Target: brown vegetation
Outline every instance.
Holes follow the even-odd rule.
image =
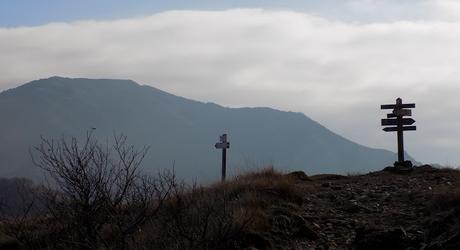
[[[35,163],[49,175],[48,186],[34,186],[28,183],[28,190],[17,194],[28,194],[27,201],[14,205],[23,209],[15,215],[4,214],[1,229],[8,244],[27,249],[165,249],[238,249],[245,246],[251,230],[267,227],[270,218],[264,212],[268,206],[285,202],[301,203],[302,195],[298,190],[293,179],[271,169],[250,173],[225,183],[220,183],[207,187],[186,184],[176,180],[174,173],[164,172],[153,177],[144,175],[138,170],[147,149],[137,150],[126,144],[126,136],[115,137],[114,146],[103,145],[92,139],[90,132],[81,144],[74,138],[64,138],[58,141],[43,138],[41,144],[35,149],[39,156],[34,159]]]
[[[207,186],[191,185],[176,180],[174,173],[165,172],[153,177],[144,176],[138,169],[145,151],[137,151],[126,145],[126,137],[117,137],[113,150],[92,141],[90,134],[82,147],[75,140],[55,142],[45,140],[38,149],[42,156],[36,163],[52,175],[50,186],[42,187],[27,184],[28,190],[36,190],[17,204],[25,208],[19,213],[2,217],[0,228],[3,247],[30,249],[377,249],[458,249],[460,242],[460,172],[452,169],[440,169],[427,166],[418,167],[412,172],[381,171],[362,175],[326,175],[308,176],[301,171],[285,174],[270,168],[243,174],[228,181]],[[31,209],[30,204],[44,204]]]

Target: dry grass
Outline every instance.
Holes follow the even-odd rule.
[[[247,247],[245,240],[251,232],[265,231],[270,228],[269,208],[286,204],[300,204],[302,200],[302,193],[297,187],[294,179],[272,168],[268,168],[258,171],[248,172],[229,181],[215,184],[208,187],[193,186],[189,187],[183,186],[176,192],[177,194],[168,201],[160,217],[156,220],[152,220],[145,229],[150,237],[146,237],[145,230],[138,241],[141,245],[153,247],[160,249],[238,249]]]
[[[287,204],[291,204],[300,205],[303,200],[303,192],[296,184],[296,178],[286,175],[278,171],[271,167],[257,171],[247,172],[234,178],[233,180],[226,182],[213,185],[210,189],[220,190],[224,190],[230,199],[235,201],[245,212],[243,214],[250,217],[250,229],[257,231],[264,231],[270,227],[270,218],[268,211],[271,207],[275,207]]]
[[[231,181],[213,185],[211,188],[216,189],[224,189],[232,197],[240,200],[244,204],[252,204],[255,206],[264,206],[268,201],[272,204],[282,201],[287,202],[285,201],[301,204],[303,195],[301,191],[296,185],[296,181],[293,177],[285,175],[271,167],[259,171],[249,172],[243,174],[236,177]],[[248,195],[247,199],[242,199]]]
[[[247,172],[230,180],[205,187],[194,185],[190,186],[183,183],[177,183],[173,180],[166,184],[172,186],[171,192],[156,216],[148,220],[132,237],[128,239],[128,244],[122,249],[238,249],[249,247],[248,239],[255,236],[253,232],[268,231],[272,225],[270,209],[298,206],[303,202],[303,192],[298,187],[296,178],[282,173],[272,168],[267,168],[257,171]],[[25,233],[32,245],[39,249],[43,248],[54,249],[60,247],[47,240],[43,245],[37,238],[48,239],[41,228],[33,228],[41,224],[29,219],[27,225],[32,227],[23,228],[17,232]],[[15,228],[11,223],[8,230],[4,230],[17,237],[13,232]],[[61,224],[49,221],[47,225],[53,228]],[[20,226],[27,226],[23,222]],[[111,223],[105,226],[110,227]],[[103,247],[110,247],[110,244]],[[106,230],[102,230],[107,234]]]

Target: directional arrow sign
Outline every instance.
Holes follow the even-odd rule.
[[[391,132],[398,131],[398,127],[386,127],[382,129],[384,130],[383,131],[387,132]],[[403,129],[401,130],[406,131],[414,131],[416,130],[416,126],[406,126],[401,128]]]
[[[219,149],[219,148],[223,149],[224,148],[229,148],[230,143],[228,142],[220,142],[215,144],[215,148]]]
[[[411,110],[409,109],[395,109],[394,111],[393,109],[393,114],[396,116],[411,116],[412,114]]]
[[[411,118],[402,118],[400,119],[383,119],[381,120],[381,124],[382,126],[399,125],[411,125],[416,122],[415,121],[415,120]]]
[[[393,110],[393,112],[388,114],[387,113],[387,118],[394,118],[400,116],[398,117],[407,116],[411,116],[412,114],[411,110],[409,109],[396,109],[398,110]]]
[[[387,104],[381,105],[381,109],[396,109],[411,108],[415,108],[415,103],[412,103],[408,104]]]

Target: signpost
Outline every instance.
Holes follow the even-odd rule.
[[[407,104],[403,104],[401,98],[396,98],[396,104],[389,104],[381,105],[381,110],[388,109],[393,109],[392,113],[387,114],[387,119],[381,119],[381,126],[391,126],[382,129],[386,132],[397,132],[398,150],[398,161],[394,166],[403,166],[412,167],[412,163],[410,161],[406,162],[404,160],[404,144],[403,131],[415,131],[417,126],[407,126],[415,123],[415,120],[411,118],[402,118],[405,116],[411,116],[413,111],[409,108],[416,108],[414,103]]]
[[[222,181],[225,181],[226,175],[226,149],[230,147],[230,142],[227,141],[227,134],[222,134],[220,137],[220,141],[215,144],[215,148],[220,149],[222,149]]]
[[[405,125],[412,125],[416,121],[411,118],[403,118],[399,119],[382,119],[381,121],[381,125],[384,126],[399,125],[397,124],[401,123]]]

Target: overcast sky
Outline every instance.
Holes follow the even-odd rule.
[[[302,112],[339,134],[364,145],[396,150],[396,135],[381,131],[380,120],[386,113],[379,109],[381,103],[393,103],[396,97],[402,97],[404,101],[418,103],[413,115],[419,131],[406,133],[406,150],[418,160],[458,166],[460,162],[460,16],[460,1],[448,0],[386,0],[258,1],[127,1],[105,0],[59,1],[55,0],[39,1],[12,0],[0,2],[0,90],[11,88],[35,79],[53,76],[130,79],[159,88],[174,94],[206,102],[215,102],[229,107],[264,106],[285,110]]]

